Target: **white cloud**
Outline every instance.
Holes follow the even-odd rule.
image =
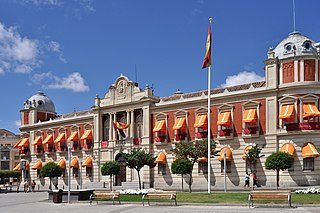
[[[24,64],[23,64],[16,66],[15,71],[16,73],[20,73],[25,74],[31,73],[32,69],[31,67]]]
[[[61,52],[61,47],[60,43],[59,43],[55,41],[50,41],[47,47],[49,51],[50,51],[54,52],[58,54],[60,60],[65,63],[67,62],[62,51]]]
[[[85,81],[79,72],[75,72],[71,74],[66,77],[59,77],[54,75],[50,72],[45,73],[36,74],[31,78],[32,83],[37,84],[42,84],[44,88],[55,89],[65,89],[70,90],[74,92],[84,92],[89,91],[89,87],[85,84]]]
[[[50,6],[60,6],[64,3],[60,0],[23,0],[21,1],[20,2],[20,3],[25,4],[33,4],[37,6],[47,5]]]
[[[21,121],[20,120],[16,120],[15,122],[14,120],[14,124],[17,129],[19,129],[21,126]]]
[[[256,74],[255,72],[244,71],[242,72],[241,72],[236,75],[228,76],[225,83],[220,86],[222,87],[226,87],[238,85],[255,82],[264,81],[265,79],[265,78]]]

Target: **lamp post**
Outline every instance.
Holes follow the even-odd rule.
[[[79,157],[79,162],[80,172],[79,170],[80,174],[80,191],[82,188],[82,159],[83,158]]]
[[[69,163],[68,172],[68,204],[70,204],[70,199],[71,183],[71,155],[72,143],[74,142],[70,141],[71,142],[67,143],[68,147],[68,165]]]

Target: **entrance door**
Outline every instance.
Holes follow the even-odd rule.
[[[121,186],[122,181],[123,182],[126,182],[126,164],[124,160],[124,159],[121,154],[118,154],[116,157],[116,162],[117,160],[120,166],[120,170],[118,174],[116,175],[115,186]]]

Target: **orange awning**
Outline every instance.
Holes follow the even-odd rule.
[[[42,162],[43,161],[39,160],[31,167],[31,169],[36,170],[40,170],[42,167]]]
[[[24,147],[28,147],[29,145],[29,138],[26,138],[22,139],[22,140],[19,144],[18,146],[19,148]]]
[[[42,136],[37,136],[37,138],[33,141],[32,145],[38,145],[42,144]]]
[[[91,169],[92,165],[92,158],[88,156],[84,161],[82,164],[82,167],[90,167]]]
[[[175,121],[173,128],[173,130],[179,130],[183,128],[185,128],[186,120],[186,118],[184,117],[180,118],[177,118]]]
[[[19,148],[19,145],[22,140],[21,138],[13,147],[14,148]]]
[[[228,161],[232,161],[233,157],[232,156],[232,152],[230,148],[228,147],[224,147],[226,148],[222,148],[220,151],[220,155],[217,159],[220,161],[223,161],[224,159],[224,150],[226,150],[226,160]]]
[[[285,105],[282,105],[281,108],[279,116],[280,119],[293,119],[294,117],[294,104],[289,104]]]
[[[281,152],[285,152],[289,154],[293,157],[294,157],[295,153],[295,149],[294,145],[290,143],[285,143],[287,144],[283,144],[281,148]]]
[[[20,169],[20,163],[18,163],[13,169],[13,171],[19,171]]]
[[[207,127],[207,115],[205,114],[203,115],[198,115],[196,121],[194,125],[195,128],[203,128]]]
[[[257,117],[256,113],[256,109],[246,109],[244,113],[243,120],[241,120],[245,123],[252,123],[256,121],[256,117]]]
[[[200,163],[207,163],[208,162],[208,158],[206,157],[201,157],[197,159],[197,162]]]
[[[81,140],[92,140],[92,129],[88,129],[90,130],[86,130],[82,136],[81,135]]]
[[[315,104],[316,103],[307,103],[303,104],[303,118],[314,117],[319,117],[320,115],[320,113],[318,109]]]
[[[162,164],[166,164],[167,163],[166,156],[164,152],[160,152],[157,157],[155,161],[155,163]]]
[[[231,113],[229,110],[228,112],[224,112],[220,113],[219,120],[218,118],[217,125],[223,125],[227,126],[231,124]]]
[[[242,156],[243,159],[245,160],[247,158],[247,154],[252,147],[251,145],[250,145],[246,147]]]
[[[58,163],[57,165],[59,165],[62,169],[66,169],[66,163],[65,159],[61,158]]]
[[[165,122],[165,120],[158,120],[155,125],[155,126],[153,130],[153,132],[156,132],[165,131],[166,127]]]
[[[65,142],[65,133],[60,133],[56,139],[55,138],[54,143],[61,143]]]
[[[79,168],[79,163],[77,158],[75,157],[74,157],[71,162],[71,163],[70,167],[73,168]]]
[[[46,164],[54,162],[52,159],[49,159],[46,163]]]
[[[315,157],[319,157],[320,155],[315,147],[313,143],[309,142],[307,143],[305,143],[302,148],[302,157],[304,158]]]
[[[67,141],[78,141],[78,131],[73,131],[71,135],[68,137]]]
[[[42,143],[43,144],[52,144],[53,142],[53,135],[48,135]]]

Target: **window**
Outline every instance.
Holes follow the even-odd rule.
[[[306,171],[314,171],[314,157],[311,157],[307,158],[303,158],[303,170]]]
[[[9,165],[9,161],[1,161],[1,166],[0,170],[9,170],[10,169]]]
[[[231,173],[231,161],[226,161],[226,173]],[[224,173],[224,161],[221,161],[221,173]]]
[[[218,118],[217,124],[218,128],[218,137],[224,138],[228,138],[233,137],[233,123],[232,121],[233,107],[229,105],[224,105],[219,107]]]
[[[61,173],[62,177],[64,177],[66,176],[66,169],[62,169],[62,175]]]
[[[40,170],[39,169],[35,170],[37,171],[37,175],[36,173],[37,177],[40,177]]]
[[[104,141],[107,141],[111,139],[109,138],[110,132],[110,117],[107,117],[104,123],[104,130],[105,128],[104,135]]]
[[[10,151],[1,151],[1,154],[0,155],[2,160],[9,160],[10,158]]]
[[[159,164],[158,162],[158,174],[163,175],[167,174],[166,173],[166,164]]]
[[[79,169],[78,168],[74,168],[74,166],[72,172],[74,173],[72,174],[74,177],[78,177],[79,173]]]
[[[250,101],[243,104],[243,108],[242,128],[243,126],[242,136],[252,137],[253,136],[258,136],[259,134],[260,129],[259,126],[259,109],[260,103],[255,101]]]
[[[198,165],[198,173],[203,174],[207,174],[208,172],[208,163],[203,162],[199,162]]]
[[[183,141],[187,139],[188,138],[187,131],[188,127],[187,124],[188,114],[186,111],[182,110],[181,110],[175,113],[175,121],[172,129],[174,132],[174,141],[178,142],[179,141]]]
[[[154,138],[155,136],[154,141],[157,142],[166,142],[167,136],[167,127],[166,123],[167,123],[166,119],[166,115],[164,114],[159,114],[156,116],[154,128],[153,127]]]
[[[87,177],[91,177],[92,175],[92,167],[86,167],[86,175]]]

